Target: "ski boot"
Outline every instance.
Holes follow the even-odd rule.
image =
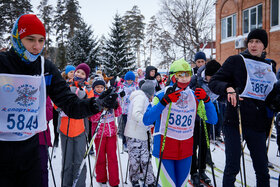
[[[209,186],[212,186],[211,181],[211,180],[206,174],[204,169],[203,171],[201,171],[200,177],[200,181],[204,183]]]
[[[195,173],[191,175],[191,181],[194,187],[203,187],[202,183],[201,185],[200,183],[199,174],[197,173]]]

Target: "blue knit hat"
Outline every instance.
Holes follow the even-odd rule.
[[[135,75],[132,71],[128,71],[125,75],[124,79],[127,80],[131,80],[135,81]]]
[[[67,65],[65,69],[65,73],[66,75],[71,71],[75,71],[75,67],[72,65]]]
[[[206,61],[206,56],[204,52],[199,51],[199,53],[198,51],[195,55],[195,61],[194,59],[195,63],[198,59],[202,59]]]

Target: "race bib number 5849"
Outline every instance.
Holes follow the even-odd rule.
[[[26,118],[25,115],[21,114],[17,115],[13,114],[8,114],[7,119],[7,128],[11,130],[15,128],[18,130],[22,130],[29,129],[31,131],[33,129],[37,129],[38,127],[38,123],[37,116],[33,116],[29,117],[29,119]]]

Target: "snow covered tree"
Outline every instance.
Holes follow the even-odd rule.
[[[68,36],[67,34],[68,39],[73,37],[74,35],[75,29],[80,27],[81,22],[82,20],[81,15],[79,9],[80,9],[79,2],[76,0],[66,0],[66,5],[65,3],[66,11],[64,15],[65,22],[69,25]]]
[[[67,64],[66,59],[65,53],[66,51],[65,47],[67,28],[66,22],[64,18],[64,14],[66,10],[65,8],[64,1],[65,0],[58,0],[57,2],[56,9],[54,17],[54,24],[56,39],[58,49],[57,50],[56,62],[54,63],[58,64],[56,65],[63,69],[66,65]]]
[[[103,63],[106,74],[111,75],[124,75],[127,71],[136,69],[135,68],[135,57],[132,52],[130,52],[128,45],[128,40],[121,17],[117,14],[116,14],[114,18],[113,27],[111,28],[111,32],[109,36],[109,38],[106,43],[105,49],[106,57],[105,61]]]
[[[98,65],[99,57],[99,51],[97,39],[93,37],[93,31],[92,31],[90,26],[87,26],[83,21],[80,26],[80,28],[76,29],[73,38],[70,39],[67,46],[66,55],[67,63],[72,64],[76,66],[81,63],[84,62],[88,64],[92,70]]]
[[[50,36],[52,32],[53,26],[52,27],[53,21],[52,15],[53,13],[53,9],[52,5],[48,4],[49,0],[42,0],[37,8],[38,8],[39,12],[39,16],[41,19],[45,27],[46,31],[46,39],[44,51],[44,56],[47,57],[49,56],[48,50],[51,44],[52,40],[51,41]]]
[[[126,12],[124,17],[123,18],[123,19],[125,30],[127,33],[127,37],[130,45],[134,51],[136,53],[138,66],[140,66],[140,50],[141,44],[144,39],[144,30],[145,28],[144,17],[141,13],[141,12],[137,5],[133,6],[132,10]]]
[[[4,46],[7,47],[7,43],[8,43],[11,31],[14,24],[14,23],[19,16],[25,13],[29,13],[34,11],[32,11],[32,6],[30,2],[30,0],[19,0],[15,1],[7,0],[1,0],[0,3],[0,25],[1,23],[0,32],[0,47]],[[5,33],[8,37],[6,39]]]

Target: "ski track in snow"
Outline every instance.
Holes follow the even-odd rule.
[[[224,144],[219,142],[217,147],[211,142],[211,155],[216,168],[214,171],[217,185],[217,187],[222,187],[222,180],[225,161]],[[278,186],[278,180],[280,169],[280,157],[276,157],[278,148],[275,139],[271,139],[270,146],[268,156],[269,161],[274,165],[275,169],[269,169],[270,179],[270,186],[274,187]],[[61,168],[62,166],[60,140],[59,142],[59,146],[55,149],[52,160],[52,166],[55,178],[56,185],[57,187],[61,186]],[[247,186],[250,187],[256,186],[256,182],[255,173],[253,168],[251,159],[249,155],[249,150],[245,146],[245,165]],[[128,154],[125,152],[120,154],[121,160],[122,171],[123,181],[125,183],[126,171],[128,158]],[[90,177],[88,158],[86,162],[87,168],[87,173],[86,186],[89,187],[91,186]],[[54,187],[54,184],[50,167],[49,170],[49,187]],[[240,174],[238,174],[236,178],[235,186],[238,187],[242,186],[241,183]],[[214,183],[212,175],[211,167],[207,166],[207,174],[211,179],[213,185]],[[49,124],[51,133],[52,143],[54,138],[52,120]],[[152,156],[152,161],[155,177],[157,173],[157,170],[154,159]],[[93,156],[90,156],[91,167],[93,170],[95,159]],[[124,183],[124,187],[130,187],[131,185],[130,181],[128,176],[127,178],[127,184]],[[99,186],[94,177],[93,176],[92,181],[94,187]],[[118,139],[119,142],[120,152],[122,151],[121,143],[121,139]],[[49,149],[50,156],[53,148],[51,146]],[[120,179],[120,187],[122,187]],[[121,175],[119,172],[119,178]],[[191,186],[189,183],[187,186]],[[110,185],[107,183],[108,187]]]

